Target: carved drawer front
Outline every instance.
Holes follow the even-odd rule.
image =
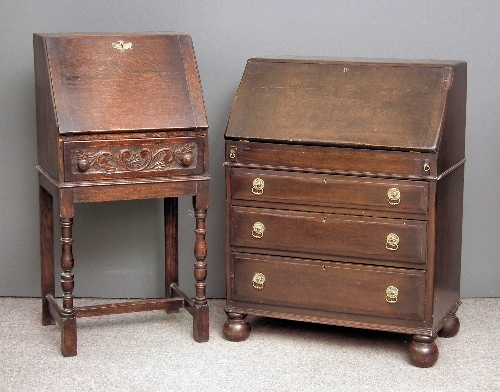
[[[202,137],[180,137],[176,138],[159,138],[108,140],[76,141],[64,141],[64,150],[65,180],[69,181],[123,178],[152,177],[158,177],[178,175],[195,175],[204,173],[204,146]]]
[[[253,170],[237,168],[231,168],[231,198],[236,199],[324,206],[371,209],[421,214],[426,214],[428,209],[428,183],[423,181],[414,181],[361,178],[354,177],[284,172],[279,172],[268,170]]]
[[[232,266],[231,294],[232,300],[282,306],[378,316],[419,321],[424,321],[425,299],[425,272],[417,270],[359,265],[348,263],[337,263],[279,257],[252,255],[236,253],[232,255]]]
[[[231,222],[231,246],[250,248],[266,249],[272,252],[280,251],[322,255],[321,258],[336,260],[343,257],[353,257],[367,260],[366,263],[377,263],[377,260],[389,260],[393,263],[408,263],[423,264],[426,260],[426,229],[427,223],[423,221],[379,218],[282,210],[232,206]]]

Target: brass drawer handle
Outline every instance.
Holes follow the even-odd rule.
[[[262,195],[264,191],[264,186],[265,184],[263,179],[259,178],[256,178],[253,180],[252,193],[256,195]]]
[[[398,288],[394,286],[388,286],[386,290],[386,301],[390,303],[396,303],[398,298]]]
[[[253,226],[252,232],[252,236],[259,239],[263,237],[265,229],[265,227],[263,223],[259,222],[255,222]]]
[[[387,235],[386,240],[386,249],[393,251],[396,251],[398,248],[399,239],[398,235],[394,233],[391,233]]]
[[[252,283],[253,287],[258,290],[259,290],[263,289],[265,280],[265,275],[262,273],[258,272],[253,276]]]
[[[390,188],[387,192],[388,199],[388,203],[392,205],[397,205],[400,203],[400,199],[401,195],[399,189],[395,188]]]

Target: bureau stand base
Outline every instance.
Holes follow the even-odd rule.
[[[76,319],[86,317],[100,316],[138,312],[160,310],[164,310],[168,313],[172,312],[176,312],[181,308],[185,308],[193,317],[193,337],[196,342],[205,342],[209,340],[209,335],[208,328],[209,322],[208,318],[209,314],[208,304],[204,304],[198,305],[178,288],[174,283],[171,287],[174,296],[172,298],[154,299],[150,299],[76,307],[72,309],[63,309],[56,301],[52,295],[47,295],[45,299],[47,307],[52,317],[43,319],[43,325],[52,325],[57,323],[61,329],[61,351],[64,356],[77,356],[77,326]]]
[[[423,368],[431,367],[437,362],[439,355],[439,351],[435,341],[437,337],[449,338],[455,336],[459,331],[460,327],[460,323],[456,314],[452,314],[444,323],[438,333],[431,336],[414,334],[409,347],[409,358],[412,365]],[[250,335],[251,331],[251,327],[246,318],[247,314],[225,311],[228,317],[223,326],[223,335],[226,340],[237,342],[246,340]]]
[[[40,173],[39,199],[40,205],[40,227],[42,306],[42,325],[49,325],[57,322],[61,328],[61,349],[63,356],[77,356],[77,318],[156,310],[164,310],[168,312],[176,312],[183,307],[193,316],[193,337],[196,342],[206,342],[209,338],[209,311],[205,294],[207,269],[205,261],[207,251],[205,237],[205,221],[208,204],[208,182],[199,178],[180,180],[172,183],[182,182],[187,188],[182,191],[192,196],[194,214],[196,222],[194,252],[195,259],[194,268],[196,295],[194,299],[189,298],[178,286],[178,189],[172,196],[167,189],[160,189],[164,196],[165,256],[165,298],[157,299],[147,299],[118,303],[79,307],[74,306],[74,278],[73,271],[74,261],[72,251],[73,237],[72,232],[75,198],[75,194],[95,189],[99,190],[94,197],[88,197],[88,202],[101,201],[102,186],[64,187]],[[61,232],[61,269],[62,307],[55,302],[54,234],[54,195],[58,196]],[[143,184],[126,184],[133,198],[137,198]],[[107,200],[123,199],[121,192]],[[168,182],[161,187],[173,185]],[[147,194],[147,199],[154,195]],[[114,185],[107,185],[110,189]]]

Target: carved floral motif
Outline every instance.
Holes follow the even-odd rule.
[[[152,146],[145,146],[125,148],[117,148],[115,152],[111,149],[105,150],[94,148],[80,148],[72,152],[73,158],[78,172],[106,173],[125,172],[129,171],[133,172],[162,171],[176,167],[185,168],[197,163],[195,162],[196,152],[196,144],[189,143],[179,147],[164,147],[156,148]]]

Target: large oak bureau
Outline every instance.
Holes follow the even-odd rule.
[[[351,327],[410,334],[409,357],[412,364],[421,367],[431,367],[438,359],[436,336],[451,337],[459,331],[459,321],[455,314],[460,304],[460,279],[466,97],[466,63],[458,61],[413,61],[285,58],[279,59],[254,58],[248,61],[233,104],[225,135],[226,151],[225,159],[227,210],[227,320],[222,331],[228,340],[241,341],[251,334],[247,314]]]
[[[40,206],[42,313],[42,325],[58,323],[61,328],[61,347],[63,356],[74,356],[77,352],[77,318],[131,312],[157,310],[176,311],[184,306],[192,315],[194,339],[200,343],[209,339],[208,308],[205,293],[206,263],[205,219],[208,206],[208,126],[199,76],[191,38],[187,35],[168,33],[142,34],[34,34],[34,45],[38,147],[38,163]],[[74,307],[73,244],[72,228],[75,203],[159,198],[164,200],[165,242],[165,298],[140,300],[94,306]],[[178,286],[178,199],[182,196],[192,196],[196,221],[194,254],[196,259],[194,265],[196,297],[191,300]],[[61,266],[62,305],[55,299],[53,203],[54,197],[59,205],[62,249]]]

